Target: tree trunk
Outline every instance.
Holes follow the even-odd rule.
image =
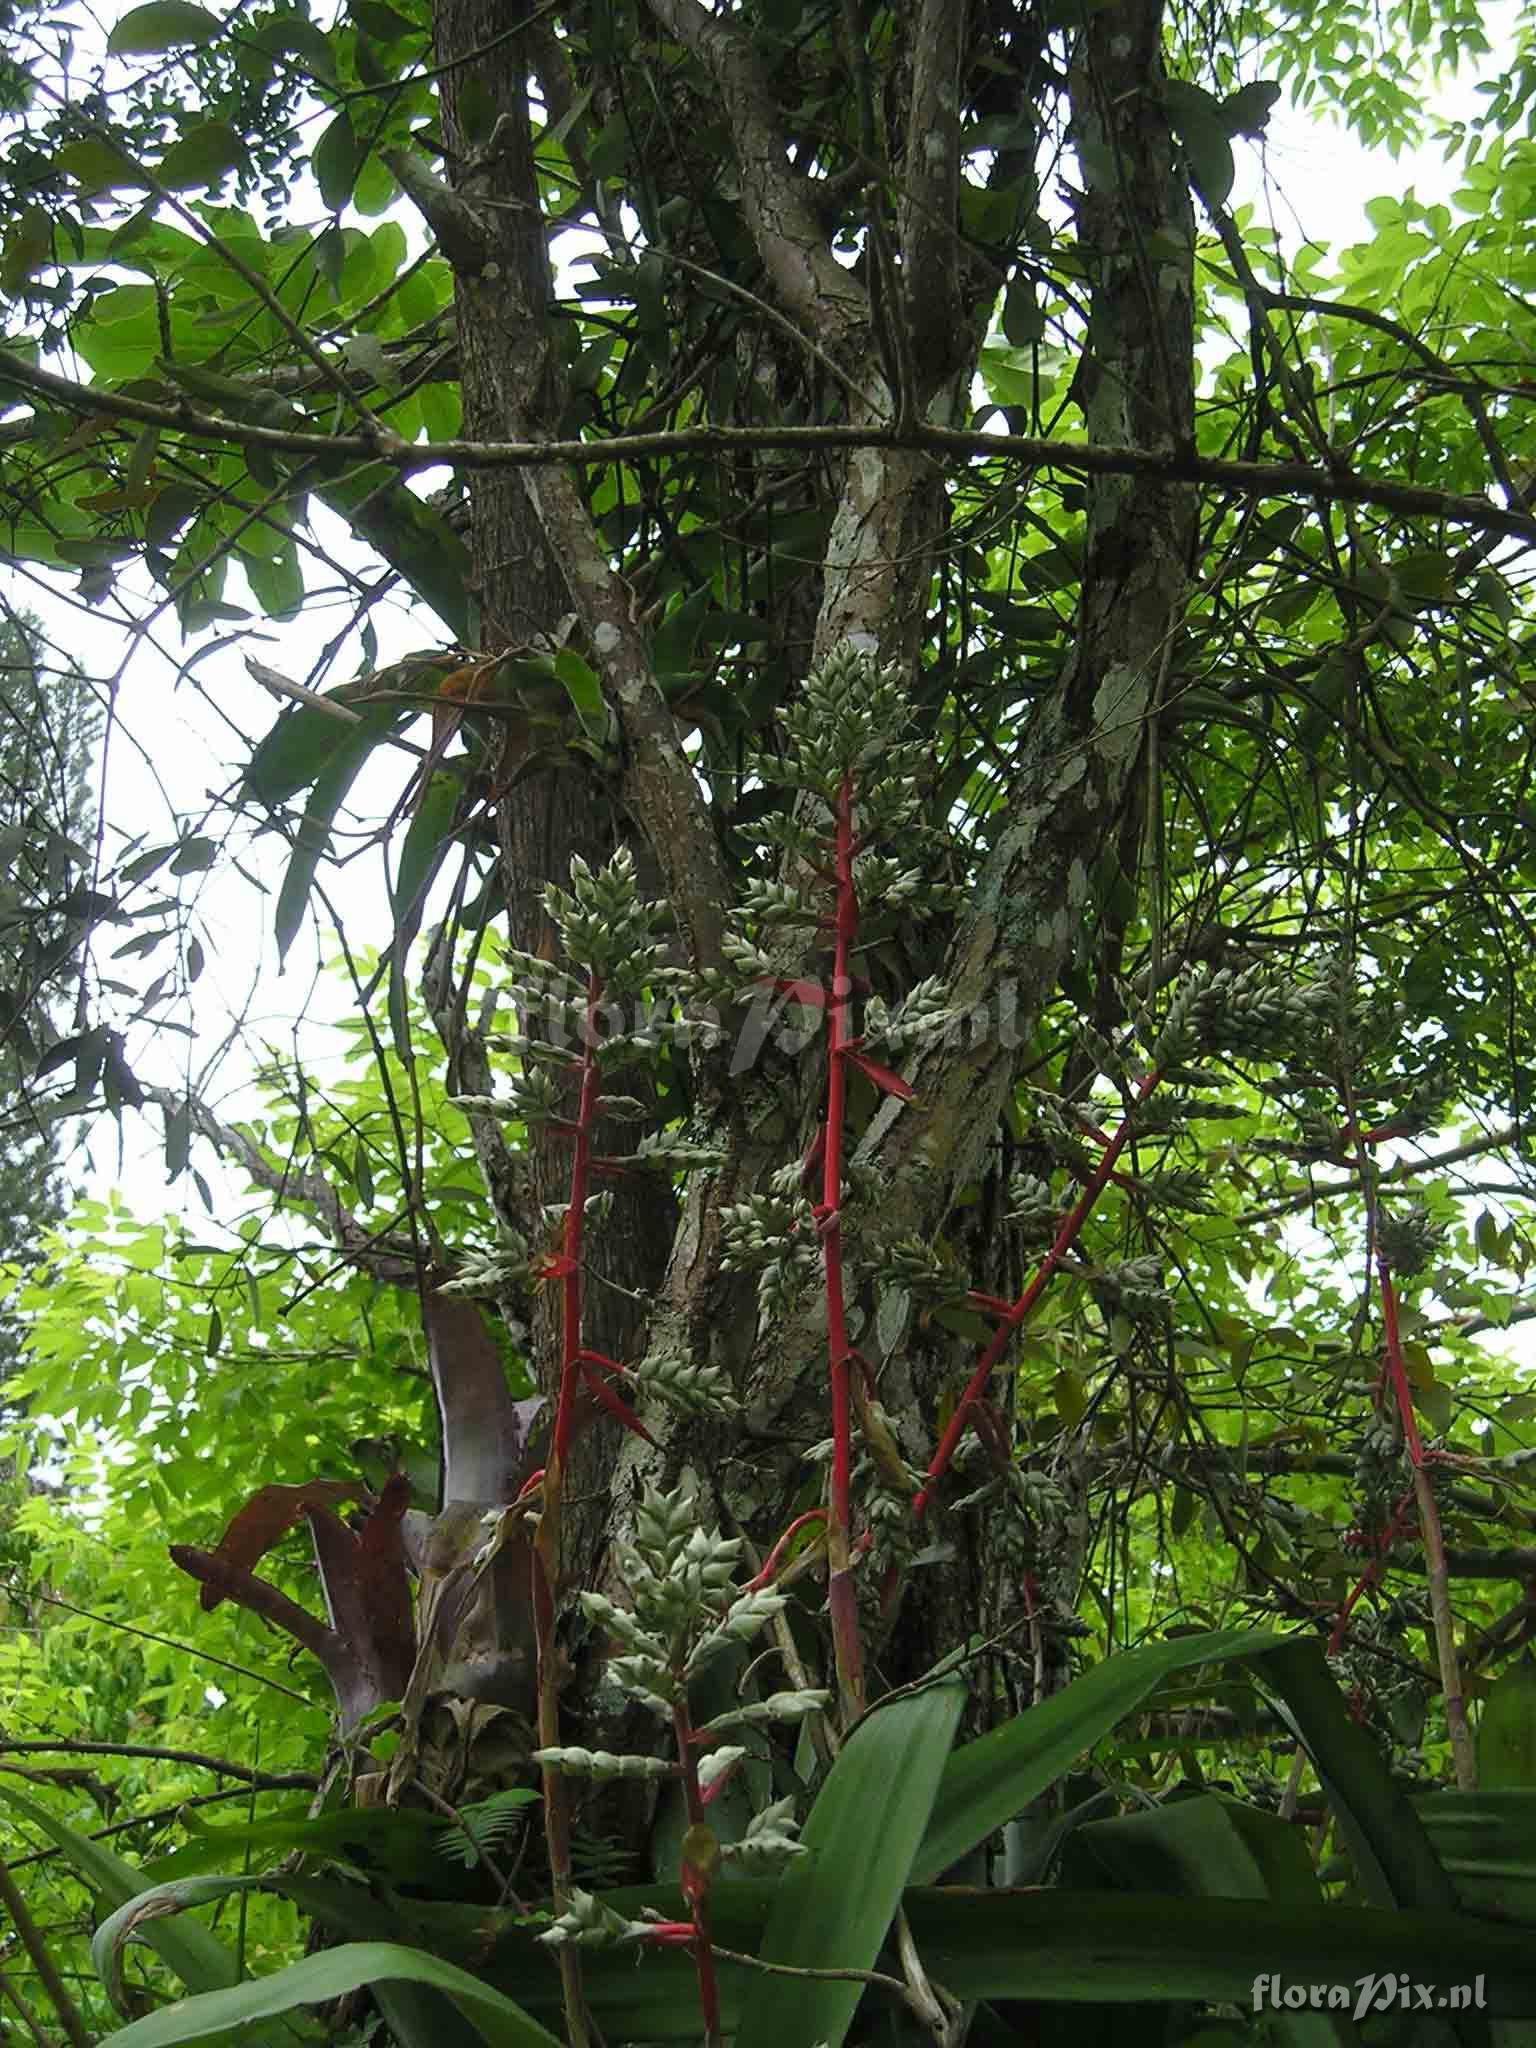
[[[929,934],[936,966],[979,1028],[917,1060],[914,1103],[887,1101],[858,1138],[859,1163],[879,1185],[878,1213],[849,1219],[853,1269],[873,1228],[949,1234],[956,1197],[986,1168],[1032,1026],[1095,915],[1102,859],[1134,864],[1140,810],[1132,799],[1163,668],[1180,619],[1196,511],[1189,486],[1127,475],[1092,482],[1076,641],[1059,678],[1042,693],[1014,764],[1005,821],[953,934]],[[755,253],[768,313],[741,329],[737,350],[783,365],[786,321],[805,338],[773,385],[782,403],[859,423],[965,419],[995,268],[959,231],[958,105],[973,38],[985,34],[1025,81],[1037,53],[1019,20],[936,0],[913,10],[899,95],[870,144],[889,153],[891,205],[876,198],[861,265],[839,264],[775,132],[775,107],[742,18],[706,15],[688,0],[651,0],[654,22],[689,53],[688,88],[721,95],[737,136],[738,226]],[[695,1124],[726,1149],[723,1169],[691,1177],[677,1209],[623,1184],[597,1262],[584,1341],[629,1362],[657,1346],[724,1367],[745,1402],[745,1426],[646,1413],[654,1447],[603,1422],[590,1432],[570,1488],[565,1585],[607,1584],[643,1485],[692,1486],[702,1516],[743,1532],[760,1555],[817,1492],[804,1453],[827,1434],[825,1343],[816,1288],[777,1326],[759,1329],[752,1284],[720,1269],[720,1217],[805,1147],[821,1103],[822,1061],[766,1050],[742,1073],[722,1054],[699,1056],[692,1077]],[[731,891],[714,818],[653,679],[636,597],[616,578],[576,471],[484,469],[469,476],[475,588],[488,650],[571,627],[618,715],[623,764],[606,777],[579,763],[526,776],[496,811],[513,945],[537,952],[548,942],[540,889],[628,842],[673,901],[687,955],[712,965]],[[1184,453],[1192,440],[1191,206],[1161,106],[1160,0],[1091,10],[1069,84],[1081,188],[1075,203],[1091,313],[1080,386],[1090,436],[1103,442]],[[487,439],[554,435],[565,425],[526,85],[539,63],[546,105],[570,93],[568,44],[514,37],[494,0],[440,0],[435,18],[450,165],[476,225],[455,262],[466,435]],[[780,699],[804,668],[791,624],[814,592],[816,657],[854,638],[918,676],[932,578],[947,544],[948,497],[931,456],[890,446],[831,459],[795,487],[819,503],[829,538],[777,627]],[[1035,1580],[970,1515],[941,1523],[951,1561],[914,1573],[894,1611],[865,1598],[876,1688],[909,1680],[977,1631],[1019,1641],[1003,1690],[1025,1698],[1041,1675]],[[971,1347],[911,1323],[867,1278],[853,1293],[855,1326],[906,1459],[926,1464],[940,1404],[971,1368]],[[568,1147],[544,1135],[533,1143],[511,1222],[534,1235],[539,1207],[565,1198]],[[569,1718],[589,1745],[627,1746],[606,1719],[599,1658],[576,1632]],[[537,1375],[552,1390],[558,1338],[552,1289],[533,1317]],[[1057,1595],[1070,1605],[1082,1531],[1056,1546]],[[995,1270],[1019,1257],[1000,1232],[976,1248]],[[460,1016],[454,1060],[481,1057]]]

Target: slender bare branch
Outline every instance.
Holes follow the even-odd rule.
[[[366,1227],[343,1203],[325,1176],[274,1165],[247,1134],[221,1121],[200,1099],[151,1085],[143,1093],[169,1115],[187,1114],[192,1128],[211,1142],[222,1155],[235,1157],[254,1183],[285,1203],[299,1203],[312,1207],[346,1258],[384,1282],[415,1288],[420,1266],[409,1238],[382,1236]]]
[[[1382,1185],[1409,1180],[1516,1143],[1529,1134],[1530,1126],[1512,1123],[1499,1130],[1436,1153],[1394,1163],[1380,1172],[1378,1179]],[[1358,1176],[1343,1180],[1319,1183],[1303,1188],[1277,1202],[1240,1213],[1237,1222],[1246,1225],[1262,1223],[1312,1207],[1320,1203],[1362,1192]]]
[[[765,450],[804,452],[865,448],[909,448],[948,460],[965,457],[1016,463],[1033,470],[1089,477],[1129,477],[1207,485],[1253,499],[1302,497],[1321,502],[1373,505],[1404,516],[1438,518],[1477,531],[1536,544],[1536,517],[1523,510],[1501,508],[1485,498],[1402,483],[1341,468],[1332,471],[1303,463],[1265,463],[1201,456],[1189,450],[988,433],[917,423],[901,428],[868,424],[743,427],[707,426],[594,440],[546,439],[420,441],[270,428],[195,407],[162,404],[62,377],[0,350],[0,380],[81,412],[153,425],[210,442],[334,460],[383,461],[403,475],[436,468],[527,469],[559,464],[580,468],[614,467],[666,455],[732,454]],[[20,439],[10,422],[4,438]]]
[[[205,1753],[166,1746],[69,1739],[38,1740],[0,1737],[0,1755],[23,1754],[57,1754],[110,1756],[177,1763],[236,1779],[258,1790],[315,1789],[320,1781],[311,1774],[299,1772],[270,1773]]]
[[[4,1859],[0,1857],[0,1905],[4,1906],[37,1976],[49,1996],[72,2048],[92,2048],[92,2038],[37,1925]]]

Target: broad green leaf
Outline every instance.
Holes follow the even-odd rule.
[[[461,644],[474,644],[475,622],[468,592],[472,569],[467,548],[442,515],[398,482],[383,465],[366,465],[337,480],[317,483],[315,493],[398,572],[421,601],[435,611],[452,637]]]
[[[303,1903],[336,1933],[352,1939],[418,1941],[446,1960],[465,1964],[557,2029],[561,2024],[561,1987],[546,1950],[536,1940],[539,1927],[485,1907],[413,1900],[393,1902],[355,1887],[316,1881],[307,1884]],[[697,2048],[699,2025],[697,1976],[690,1955],[671,1949],[641,1957],[627,1948],[590,1950],[582,1955],[584,1989],[592,2015],[608,2040],[683,2041]],[[757,1949],[776,1889],[771,1880],[729,1878],[715,1885],[711,1897],[711,1929],[718,1943],[747,1953]],[[674,1922],[688,1913],[676,1886],[653,1886],[602,1893],[603,1901],[627,1919],[651,1910]],[[762,1975],[722,1962],[718,1974],[727,2025],[733,2027],[742,2005],[762,1988]],[[292,1880],[276,1879],[273,1885],[298,1900]]]
[[[164,1151],[168,1183],[174,1182],[189,1165],[191,1128],[189,1106],[184,1101],[165,1113]]]
[[[1395,1912],[1330,1905],[1305,1906],[1262,1900],[1204,1898],[1197,1907],[1137,1893],[1048,1890],[997,1893],[945,1889],[910,1892],[905,1902],[916,1945],[932,1978],[961,1999],[1016,1998],[1089,2004],[1187,2000],[1231,2003],[1251,2013],[1257,1979],[1359,1988],[1367,1975],[1380,1979],[1391,1973],[1446,1991],[1481,1979],[1489,2016],[1536,2013],[1536,1950],[1527,1930],[1501,1927],[1456,1913]]]
[[[277,55],[291,55],[301,61],[315,77],[326,83],[334,84],[336,80],[335,59],[325,32],[315,23],[298,14],[283,14],[272,17],[254,29],[252,39],[262,48]]]
[[[934,1979],[961,1999],[1018,1998],[1083,2004],[1220,2000],[1251,2011],[1255,1978],[1347,1986],[1353,1999],[1364,1973],[1403,1973],[1412,1981],[1450,1987],[1482,1976],[1490,2013],[1536,2010],[1536,1953],[1526,1932],[1455,1914],[1419,1914],[1268,1899],[1202,1898],[1197,1910],[1175,1905],[1166,1895],[1053,1889],[990,1892],[958,1888],[910,1888],[902,1899],[919,1953]],[[481,1906],[381,1900],[351,1886],[307,1885],[305,1903],[342,1934],[369,1939],[388,1925],[472,1966],[551,2024],[559,2026],[559,1985],[527,1927]],[[610,2040],[699,2042],[696,1981],[690,1957],[676,1950],[638,1958],[628,1949],[594,1950],[582,1958],[592,2015]],[[776,1899],[772,1881],[732,1879],[718,1883],[711,1894],[711,1922],[718,1943],[755,1953]],[[686,1916],[675,1887],[648,1887],[602,1893],[603,1902],[628,1919],[650,1909],[671,1920]],[[756,2006],[767,1980],[724,1963],[719,1974],[727,2032]],[[779,2038],[785,2048],[815,2039],[793,2017]],[[287,1892],[296,1880],[272,1880]]]
[[[1263,135],[1274,107],[1283,92],[1281,86],[1273,81],[1255,81],[1228,95],[1220,104],[1220,116],[1230,134],[1247,136],[1256,139]]]
[[[1520,1658],[1500,1672],[1483,1705],[1477,1732],[1477,1772],[1479,1789],[1487,1791],[1536,1788],[1536,1662],[1527,1648]]]
[[[1321,1891],[1301,1833],[1272,1814],[1214,1794],[1201,1794],[1130,1814],[1086,1824],[1073,1837],[1075,1851],[1096,1860],[1100,1868],[1131,1889],[1150,1892],[1170,1890],[1196,1895],[1285,1898],[1296,1904],[1322,1904]]]
[[[205,836],[189,836],[181,841],[171,862],[171,873],[181,875],[203,871],[210,867],[217,856],[218,848],[217,842]]]
[[[3,253],[0,257],[0,290],[10,297],[18,296],[38,269],[49,259],[53,246],[53,224],[45,208],[36,205],[23,208],[6,234]]]
[[[348,703],[356,694],[356,685],[348,684],[325,693],[326,699],[345,710],[357,709],[357,719],[334,716],[310,704],[298,704],[283,710],[277,721],[258,744],[243,774],[242,796],[275,809],[315,782],[350,740],[355,739],[364,710]]]
[[[1377,1905],[1430,1910],[1455,1907],[1455,1888],[1439,1861],[1417,1813],[1392,1778],[1377,1743],[1351,1717],[1342,1694],[1328,1670],[1322,1646],[1315,1638],[1295,1638],[1255,1659],[1256,1675],[1278,1694],[1320,1777],[1366,1892]]]
[[[1192,180],[1207,205],[1214,209],[1222,208],[1230,196],[1235,179],[1235,162],[1231,143],[1219,117],[1186,116],[1181,124],[1180,133]]]
[[[357,139],[349,114],[344,110],[335,116],[325,129],[314,149],[311,166],[327,209],[333,213],[340,212],[349,202],[361,160]]]
[[[333,1999],[369,1985],[399,1981],[435,1987],[447,1993],[491,2048],[559,2048],[558,2042],[522,2008],[469,1973],[424,1952],[389,1942],[352,1943],[306,1958],[273,1975],[181,2001],[133,2023],[110,2037],[115,2048],[172,2048],[172,2044],[205,2039],[228,2028]]]
[[[1172,125],[1177,129],[1190,119],[1216,119],[1220,103],[1210,92],[1193,82],[1177,78],[1169,78],[1163,82],[1162,95]]]
[[[268,617],[280,620],[292,618],[303,608],[305,589],[296,546],[289,540],[272,556],[241,553],[240,565],[253,594]]]
[[[1322,1894],[1301,1833],[1276,1816],[1209,1793],[1081,1827],[1070,1842],[1073,1863],[1090,1865],[1137,1893],[1265,1900],[1301,1905],[1322,1905]],[[1277,2039],[1301,2048],[1355,2042],[1357,2033],[1340,2014],[1281,2011],[1272,2022]]]
[[[1464,1792],[1448,1789],[1415,1801],[1415,1808],[1465,1910],[1536,1927],[1536,1789]]]
[[[216,1853],[227,1856],[235,1838],[246,1837],[249,1845],[299,1847],[314,1851],[363,1848],[374,1868],[387,1867],[411,1841],[415,1845],[404,1874],[418,1874],[443,1826],[422,1814],[380,1809],[344,1809],[307,1818],[206,1831],[218,1837]],[[92,1947],[92,1960],[104,1983],[113,1986],[120,1971],[120,1947],[144,1925],[235,1893],[281,1892],[307,1911],[316,1911],[336,1885],[304,1879],[221,1875],[164,1882],[127,1903],[98,1928]],[[373,1985],[374,1995],[400,2048],[456,2048],[481,2038],[440,1990],[394,1979]],[[308,2034],[312,2023],[288,2020],[284,2027]]]
[[[567,649],[554,656],[554,668],[585,733],[598,744],[606,744],[611,739],[612,723],[596,673],[580,656]]]
[[[149,0],[149,4],[133,8],[119,18],[109,34],[107,48],[114,55],[148,55],[179,47],[205,45],[215,40],[224,31],[220,18],[190,0]]]
[[[1267,1632],[1225,1630],[1145,1644],[1110,1657],[1072,1682],[1065,1690],[959,1750],[947,1765],[931,1825],[913,1865],[913,1882],[931,1882],[1046,1790],[1078,1757],[1141,1705],[1167,1675],[1199,1664],[1252,1654],[1274,1647],[1280,1639]]]
[[[1039,302],[1036,285],[1032,278],[1020,273],[1009,283],[1004,300],[1002,324],[1005,337],[1012,346],[1023,347],[1042,341],[1046,331],[1045,313]]]
[[[759,1953],[763,1960],[803,1968],[871,1969],[879,1953],[928,1821],[966,1694],[963,1682],[947,1678],[871,1713],[845,1744],[818,1795],[800,1836],[808,1853],[794,1862],[783,1876]],[[746,2009],[737,2037],[737,2048],[778,2048],[790,2041],[841,2043],[861,1994],[858,1983],[765,1978]]]
[[[207,121],[194,125],[168,150],[154,170],[160,182],[173,191],[214,186],[230,171],[239,167],[245,160],[245,145],[238,131],[223,121]]]

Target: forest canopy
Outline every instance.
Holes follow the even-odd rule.
[[[27,3],[0,16],[0,535],[27,692],[7,696],[0,773],[60,798],[4,814],[15,875],[0,894],[0,1064],[12,1150],[85,1134],[94,1192],[13,1262],[0,1443],[0,2036],[149,2048],[241,2028],[417,2043],[1225,2041],[1518,2042],[1536,2022],[1535,1404],[1520,1327],[1533,1316],[1532,566],[1536,359],[1532,22],[1456,1],[1210,11],[1159,0],[604,0],[514,8],[484,0],[148,0],[103,20]],[[1455,177],[1370,199],[1361,240],[1306,239],[1270,131],[1303,108],[1391,151],[1436,143]],[[152,1135],[165,1194],[105,1190]],[[1430,112],[1448,78],[1478,81],[1465,120]]]

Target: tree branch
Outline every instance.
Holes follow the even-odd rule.
[[[749,42],[728,19],[711,14],[696,0],[648,0],[655,19],[698,58],[723,99],[741,180],[743,206],[758,255],[784,302],[835,352],[869,323],[869,300],[856,279],[834,258],[812,203],[806,181],[789,166],[786,139],[777,120],[774,102],[758,70]]]
[[[1195,492],[1174,481],[1193,460],[1193,210],[1161,107],[1161,0],[1127,0],[1125,5],[1092,14],[1073,69],[1071,95],[1084,189],[1078,200],[1078,240],[1092,256],[1088,356],[1095,368],[1083,395],[1090,457],[1100,480],[1090,495],[1078,616],[1061,678],[1038,705],[1014,772],[1006,823],[992,845],[944,965],[949,1001],[978,1020],[1013,987],[1026,1028],[1047,1002],[1089,912],[1089,861],[1124,825],[1167,650],[1180,626],[1197,517]],[[888,1099],[865,1133],[859,1157],[885,1175],[902,1227],[925,1233],[975,1169],[1017,1072],[1016,1041],[1001,1029],[976,1029],[966,1046],[931,1045],[908,1071],[917,1100]],[[1132,467],[1098,466],[1110,443],[1131,436],[1146,444]],[[1153,244],[1184,256],[1148,265],[1145,251]]]
[[[1398,1182],[1508,1146],[1529,1135],[1529,1126],[1513,1122],[1496,1132],[1419,1159],[1399,1161],[1376,1176],[1380,1185]],[[1309,1186],[1275,1203],[1241,1213],[1236,1220],[1243,1225],[1262,1223],[1328,1201],[1361,1192],[1361,1183],[1357,1177]]]
[[[455,271],[472,273],[482,270],[494,251],[494,238],[475,208],[443,180],[413,151],[404,148],[383,150],[380,156],[435,237],[441,252]]]
[[[608,468],[669,455],[733,454],[764,450],[807,452],[844,448],[911,448],[939,458],[1013,461],[1030,469],[1090,477],[1139,477],[1154,481],[1207,485],[1250,498],[1303,497],[1323,502],[1370,504],[1406,517],[1434,517],[1478,531],[1536,544],[1536,519],[1523,510],[1506,510],[1482,498],[1302,463],[1265,463],[1201,456],[1184,447],[1164,448],[998,434],[915,423],[902,429],[866,424],[750,428],[710,426],[582,441],[569,439],[405,441],[271,428],[193,407],[154,402],[56,375],[0,350],[0,380],[81,412],[135,421],[210,442],[322,458],[331,463],[384,462],[404,476],[441,467],[481,470],[547,467]],[[6,422],[0,440],[23,438]]]
[[[48,1993],[72,2048],[92,2048],[92,2039],[22,1895],[4,1859],[0,1856],[0,1905],[4,1906],[40,1981]]]
[[[963,360],[968,325],[961,300],[958,232],[962,153],[960,117],[962,54],[969,47],[970,10],[963,0],[924,0],[910,34],[912,76],[897,221],[901,259],[902,314],[916,359]]]
[[[415,1289],[420,1267],[410,1240],[371,1232],[341,1201],[333,1186],[321,1175],[273,1165],[249,1136],[218,1119],[197,1097],[181,1095],[159,1086],[147,1086],[143,1093],[169,1116],[186,1113],[193,1129],[212,1143],[221,1155],[236,1157],[254,1183],[284,1202],[300,1202],[313,1208],[346,1258],[382,1281]]]
[[[234,1778],[257,1790],[315,1789],[320,1781],[311,1774],[297,1772],[275,1773],[263,1771],[204,1753],[163,1746],[83,1740],[41,1740],[0,1737],[0,1755],[21,1754],[59,1754],[112,1756],[177,1763]]]

